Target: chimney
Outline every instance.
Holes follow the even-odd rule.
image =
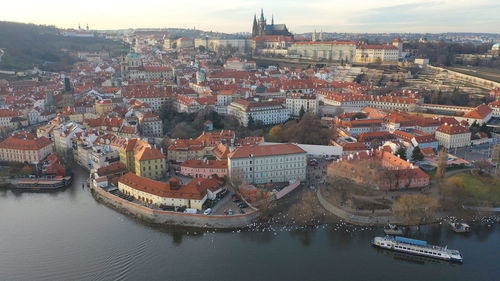
[[[170,188],[172,190],[179,190],[180,188],[180,186],[179,179],[178,179],[174,177],[169,180]]]

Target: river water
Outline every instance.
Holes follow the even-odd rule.
[[[455,264],[394,253],[371,247],[370,242],[374,235],[383,235],[382,230],[341,225],[320,226],[313,229],[279,229],[268,231],[211,232],[175,227],[160,228],[148,226],[115,211],[95,201],[88,188],[82,189],[81,184],[87,175],[77,168],[73,186],[63,191],[55,193],[14,193],[10,191],[0,191],[0,280],[340,280],[500,280],[500,224],[485,219],[472,225],[472,233],[464,235],[452,233],[448,228],[437,225],[411,230],[410,237],[428,240],[432,244],[441,244],[461,251],[464,257],[464,264]]]

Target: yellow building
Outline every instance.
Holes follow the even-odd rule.
[[[121,146],[119,151],[120,155],[120,161],[124,164],[125,164],[128,170],[134,172],[135,172],[135,151],[141,149],[141,147],[146,146],[150,146],[145,141],[140,139],[134,138],[130,139],[129,139]]]
[[[96,109],[96,114],[98,115],[102,115],[112,111],[113,109],[113,104],[111,100],[107,99],[103,100],[97,100],[95,105]]]
[[[160,179],[166,175],[167,169],[166,161],[164,156],[159,149],[150,147],[144,147],[135,153],[135,174],[140,176],[149,178],[154,179]]]
[[[126,166],[128,170],[140,176],[155,179],[159,179],[163,177],[167,170],[167,164],[165,160],[165,157],[159,149],[153,147],[144,140],[134,138],[126,141],[120,148],[120,161]]]

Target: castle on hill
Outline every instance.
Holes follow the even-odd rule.
[[[253,25],[252,30],[252,38],[263,36],[270,36],[268,35],[277,36],[275,35],[282,36],[293,36],[288,30],[285,24],[274,24],[274,18],[272,15],[271,24],[267,24],[265,17],[264,19],[263,9],[261,9],[261,14],[259,19],[257,21],[256,15],[254,15]]]

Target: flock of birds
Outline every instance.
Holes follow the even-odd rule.
[[[278,216],[274,216],[270,220],[262,222],[255,222],[249,225],[245,228],[232,230],[231,233],[252,232],[270,232],[277,236],[279,232],[304,231],[318,229],[323,229],[329,231],[352,233],[367,231],[372,231],[381,227],[369,226],[357,226],[341,220],[335,223],[325,224],[318,220],[311,220],[309,225],[302,225],[295,222],[292,218],[289,220],[288,214]],[[500,222],[500,216],[474,216],[471,221],[472,223],[482,225],[491,228],[496,223]],[[203,235],[213,234],[218,231],[214,229],[205,230],[186,232],[187,235],[193,234],[194,235],[204,234]],[[460,221],[459,217],[449,216],[442,219],[439,223],[441,225],[449,221]],[[414,227],[418,230],[418,226]]]

